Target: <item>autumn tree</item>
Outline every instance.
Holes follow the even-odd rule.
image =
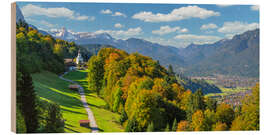
[[[231,130],[259,130],[260,128],[260,123],[259,106],[259,102],[260,104],[259,97],[259,88],[260,90],[259,84],[255,84],[257,85],[253,87],[251,95],[246,97],[243,101],[243,104],[242,109],[240,113],[240,115],[235,118],[232,123]]]
[[[226,123],[223,123],[219,121],[218,123],[217,121],[217,123],[213,125],[212,130],[215,131],[224,131],[228,129],[228,125],[227,127]]]
[[[160,97],[159,95],[148,90],[141,90],[138,94],[137,98],[134,104],[133,103],[135,114],[135,116],[138,123],[138,127],[140,131],[143,131],[148,125],[151,121],[157,124],[158,125],[154,125],[158,128],[160,128],[164,125],[165,125],[161,113],[162,113],[159,107]]]
[[[190,106],[188,105],[191,105],[192,93],[190,90],[186,90],[183,94],[184,95],[177,95],[177,100],[180,100],[180,108],[185,111],[188,112],[190,111],[191,113],[191,111],[187,109],[190,109]]]
[[[206,109],[212,110],[216,110],[217,104],[216,100],[211,98],[206,98],[206,102],[205,103]]]
[[[114,98],[113,111],[116,112],[117,112],[120,105],[121,104],[123,104],[122,93],[123,95],[122,89],[121,91],[120,87],[115,88],[117,89],[115,95],[114,93]]]
[[[173,98],[175,94],[172,90],[172,88],[170,84],[166,81],[163,79],[158,78],[154,80],[154,82],[153,91],[154,91],[161,94],[162,97],[167,99],[172,100],[172,98]]]
[[[216,119],[215,110],[207,109],[204,111],[204,119],[205,117],[204,122],[204,127],[206,131],[211,131],[212,129],[212,125],[216,123]]]
[[[189,131],[190,129],[190,125],[188,121],[184,120],[182,122],[181,120],[178,124],[176,132],[177,130],[177,132],[182,131]]]
[[[216,115],[217,121],[219,121],[223,123],[227,123],[226,124],[229,128],[231,124],[234,119],[234,111],[230,105],[222,103],[223,104],[218,105],[216,111]]]
[[[205,118],[202,110],[197,110],[192,116],[191,128],[195,131],[204,131],[205,129]]]
[[[95,90],[99,96],[100,93],[100,90],[102,87],[104,73],[103,62],[100,60],[99,60],[97,56],[92,56],[90,60],[89,59],[88,68],[89,69],[88,76],[88,80],[89,88]]]
[[[187,111],[186,109],[187,114],[187,118],[190,122],[191,121],[193,113],[197,111],[198,110],[202,110],[202,112],[205,108],[205,106],[203,94],[201,89],[198,89],[196,92],[189,97],[187,105]]]

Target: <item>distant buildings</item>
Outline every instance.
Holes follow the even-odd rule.
[[[231,106],[236,107],[242,105],[242,100],[247,96],[251,95],[252,91],[250,90],[245,90],[247,91],[243,91],[236,93],[224,96],[214,96],[210,98],[213,98],[217,100],[217,104],[225,103],[226,104],[233,105]]]

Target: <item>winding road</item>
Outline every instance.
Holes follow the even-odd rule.
[[[88,118],[90,122],[90,126],[92,133],[97,133],[98,131],[98,125],[96,123],[93,113],[89,107],[87,103],[83,87],[80,86],[77,82],[64,78],[63,76],[67,74],[69,72],[66,72],[62,75],[58,77],[61,79],[67,81],[71,83],[76,84],[79,86],[79,90],[78,91],[81,97],[81,101],[83,104],[84,108],[85,108],[88,115]]]

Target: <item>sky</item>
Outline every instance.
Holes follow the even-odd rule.
[[[75,32],[85,32],[102,33],[107,32],[113,37],[118,39],[139,38],[164,45],[168,45],[176,47],[185,47],[191,43],[198,44],[209,44],[225,38],[232,38],[233,35],[242,33],[249,30],[259,28],[259,6],[255,5],[230,5],[184,4],[139,4],[123,3],[119,4],[115,3],[80,3],[58,2],[17,2],[17,4],[22,11],[26,21],[40,29],[48,31],[54,29],[60,29],[64,27],[69,30]]]

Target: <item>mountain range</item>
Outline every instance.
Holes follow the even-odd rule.
[[[178,48],[166,45],[163,45],[144,40],[145,39],[131,38],[125,40],[113,38],[110,34],[106,33],[80,32],[73,32],[64,28],[60,29],[54,29],[45,31],[40,29],[39,32],[46,35],[49,34],[56,38],[59,38],[68,41],[73,41],[77,44],[89,50],[93,49],[100,48],[108,46],[113,47],[127,51],[128,53],[132,53],[137,52],[150,57],[154,59],[159,61],[161,65],[168,67],[168,65],[172,65],[177,73],[182,73],[189,76],[207,76],[217,74],[222,74],[236,76],[255,77],[259,77],[259,29],[251,30],[235,36],[231,39],[223,39],[212,44],[205,44],[201,45],[191,44],[184,48]],[[16,23],[20,20],[24,21],[24,18],[19,8],[16,6]],[[39,29],[32,25],[28,25],[37,29]]]
[[[120,39],[116,39],[107,33],[99,33],[99,34],[88,32],[73,32],[63,28],[59,30],[54,30],[48,31],[52,36],[69,41],[73,41],[78,44],[82,46],[86,44],[89,46],[91,44],[100,44],[111,45],[117,48],[122,49],[130,53],[137,52],[147,56],[151,57],[156,60],[159,60],[160,63],[166,67],[171,64],[176,70],[176,72],[182,72],[186,75],[191,76],[207,76],[215,74],[222,74],[238,76],[257,77],[259,76],[259,29],[248,31],[238,35],[236,35],[231,39],[223,39],[212,44],[205,44],[201,45],[191,44],[184,48],[178,48],[159,44],[150,42],[143,39],[134,38],[130,38],[125,40]]]
[[[235,35],[232,39],[228,40],[221,40],[213,44],[207,45],[201,45],[197,46],[191,45],[184,49],[180,54],[189,61],[189,65],[185,68],[185,74],[191,76],[199,76],[203,75],[203,76],[216,74],[231,75],[236,76],[259,77],[259,28],[254,30],[248,31],[238,35]]]
[[[180,58],[179,55],[178,48],[174,47],[161,45],[156,43],[154,43],[141,39],[135,38],[131,38],[124,40],[120,39],[116,39],[107,33],[100,33],[98,34],[90,32],[74,32],[67,30],[64,28],[60,29],[59,30],[55,29],[48,31],[53,37],[58,38],[69,41],[73,41],[77,44],[82,46],[85,45],[96,44],[111,45],[119,49],[125,50],[129,53],[137,52],[147,56],[151,57],[156,60],[160,60],[159,61],[162,65],[167,66],[170,64],[175,66],[176,67],[180,67],[184,65],[184,61],[181,56]]]

